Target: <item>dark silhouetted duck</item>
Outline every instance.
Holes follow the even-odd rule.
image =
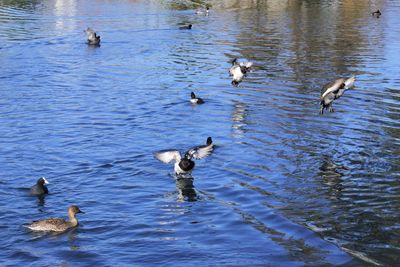
[[[47,181],[45,177],[42,177],[38,179],[35,185],[30,188],[30,194],[33,195],[41,195],[48,194],[48,188],[45,186],[50,183]]]
[[[155,153],[155,158],[165,163],[170,163],[171,161],[175,161],[174,169],[176,174],[178,175],[191,173],[191,172],[195,165],[195,162],[191,159],[201,159],[211,154],[214,146],[211,137],[208,137],[205,145],[198,146],[190,149],[185,153],[183,158],[178,150],[163,150]]]
[[[179,27],[180,30],[191,30],[192,28],[192,24],[188,24],[190,25],[184,26]]]
[[[202,99],[198,97],[195,97],[197,96],[193,93],[195,92],[191,92],[191,98],[190,102],[193,104],[202,104],[206,102]]]
[[[63,232],[75,227],[78,225],[78,221],[76,217],[77,212],[78,213],[85,213],[80,210],[78,206],[73,205],[68,208],[68,211],[69,221],[59,218],[51,218],[43,220],[34,221],[31,223],[24,226],[31,230],[36,231],[44,231]]]
[[[250,70],[253,64],[252,62],[239,62],[238,63],[237,58],[234,58],[231,63],[233,64],[229,70],[230,76],[232,76],[232,85],[237,86],[239,85],[243,78]]]
[[[320,114],[323,114],[325,108],[326,109],[330,111],[328,112],[334,112],[332,105],[334,100],[339,98],[343,95],[344,91],[352,87],[355,81],[355,76],[353,76],[349,78],[339,78],[332,82],[327,84],[322,88],[321,92],[320,103],[321,107],[320,110]]]
[[[381,15],[382,14],[380,10],[378,8],[378,10],[371,13],[372,15],[373,16],[377,18],[379,18]]]
[[[84,31],[87,35],[87,41],[89,45],[100,45],[100,36],[97,36],[96,32],[90,28],[88,28]]]

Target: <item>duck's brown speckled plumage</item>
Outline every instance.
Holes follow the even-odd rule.
[[[26,225],[26,227],[34,231],[46,231],[63,232],[67,230],[75,227],[78,225],[78,221],[76,218],[76,214],[79,213],[83,213],[79,208],[78,206],[73,205],[68,208],[69,221],[59,218],[52,218],[41,220],[34,221],[28,225]]]

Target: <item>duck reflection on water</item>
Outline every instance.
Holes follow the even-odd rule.
[[[196,201],[197,199],[197,194],[194,185],[194,178],[190,173],[186,173],[184,174],[175,174],[175,177],[176,187],[178,191],[178,199],[181,201]]]

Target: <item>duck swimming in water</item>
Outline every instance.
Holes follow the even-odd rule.
[[[182,158],[181,153],[177,150],[163,150],[155,153],[154,157],[164,163],[170,163],[171,161],[175,161],[174,169],[176,174],[179,175],[186,174],[190,174],[196,163],[191,159],[201,159],[211,154],[214,146],[211,137],[208,137],[205,145],[198,146],[190,149],[185,153]]]
[[[78,213],[85,213],[80,210],[78,206],[74,205],[73,205],[68,208],[68,211],[69,221],[59,218],[51,218],[43,220],[34,221],[31,223],[24,226],[31,230],[36,231],[44,231],[63,232],[75,227],[78,225],[78,221],[76,217],[77,212]]]
[[[191,30],[192,28],[192,24],[188,24],[190,25],[184,26],[179,27],[180,30]]]
[[[190,102],[193,104],[202,104],[206,102],[201,98],[197,97],[196,96],[194,93],[195,92],[191,92],[191,98]]]
[[[380,10],[378,8],[378,10],[371,13],[371,15],[377,18],[379,18],[381,15],[382,14]]]
[[[229,71],[230,76],[232,76],[232,85],[237,86],[239,85],[243,78],[250,70],[253,64],[252,62],[238,62],[236,57],[232,61],[232,65]]]
[[[323,87],[321,91],[320,104],[321,108],[320,109],[320,114],[323,114],[324,110],[325,109],[330,111],[328,112],[334,112],[332,105],[334,100],[335,100],[341,97],[345,91],[346,90],[352,87],[355,81],[355,76],[353,76],[349,78],[339,78],[332,82],[327,84]]]
[[[208,16],[209,14],[209,6],[206,6],[205,9],[202,9],[196,10],[196,14],[199,15],[203,15]]]
[[[49,183],[45,177],[42,177],[38,179],[35,185],[30,188],[30,194],[33,195],[37,195],[37,196],[41,195],[48,194],[48,188],[45,186]]]
[[[87,41],[89,45],[93,45],[96,46],[100,45],[100,36],[97,35],[95,31],[90,28],[88,28],[84,31],[87,35]]]

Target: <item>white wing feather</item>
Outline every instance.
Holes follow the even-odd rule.
[[[325,86],[326,87],[329,87],[327,88],[326,88],[325,92],[321,95],[321,100],[328,94],[337,90],[338,90],[341,85],[344,81],[344,79],[337,79],[337,80]]]
[[[234,74],[234,71],[237,67],[237,65],[232,66],[229,70],[230,77],[231,76],[235,75]]]
[[[165,163],[169,163],[174,160],[174,161],[178,162],[181,160],[181,156],[179,151],[177,150],[163,150],[158,152],[157,152],[154,154],[155,158]]]
[[[201,159],[209,155],[210,155],[213,150],[213,144],[205,146],[202,146],[196,147],[189,150],[187,153],[191,157],[197,159]]]
[[[85,31],[87,35],[87,39],[91,41],[95,41],[96,39],[96,33],[91,28],[87,28]]]
[[[233,77],[233,80],[237,81],[241,81],[244,75],[239,65],[236,65],[231,68],[231,73]]]
[[[354,84],[355,80],[355,76],[353,76],[351,77],[345,80],[347,81],[343,82],[345,83],[345,87],[346,89],[351,88]]]
[[[242,67],[247,67],[245,68],[250,69],[252,67],[253,63],[254,62],[241,62],[238,64]]]

